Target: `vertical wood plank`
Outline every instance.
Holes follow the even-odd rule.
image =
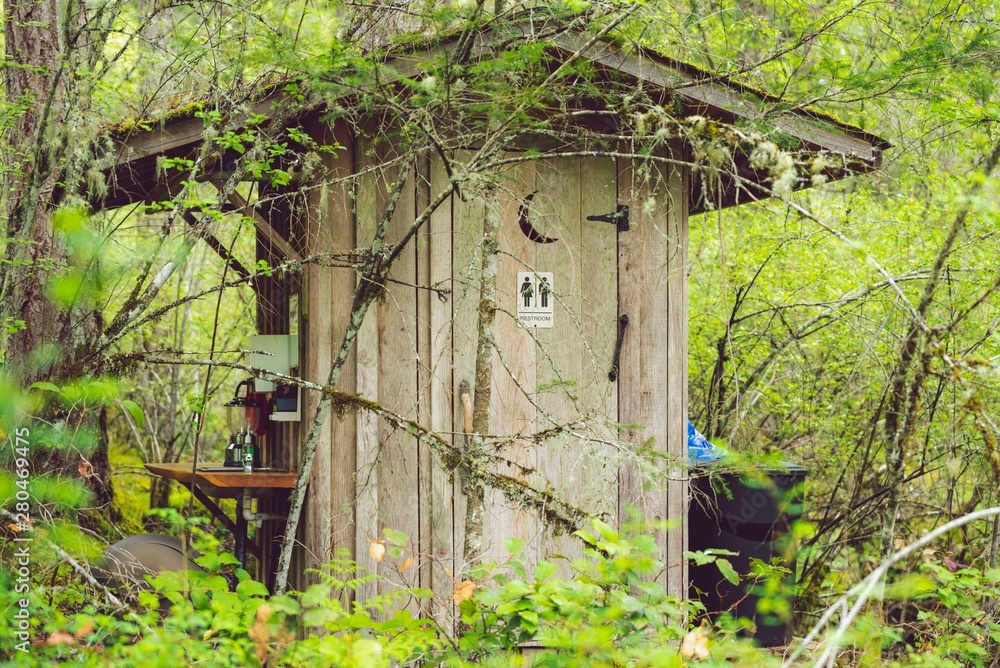
[[[452,200],[450,198],[432,214],[427,239],[429,262],[428,273],[430,285],[449,291],[442,298],[436,294],[429,297],[429,311],[430,362],[428,378],[428,389],[431,429],[453,445],[460,442],[461,436],[455,434],[452,417],[453,375],[453,358],[452,309],[458,284],[453,270],[452,233]],[[445,470],[437,459],[432,457],[430,465],[430,517],[431,523],[429,553],[432,557],[430,588],[441,601],[450,602],[452,587],[451,574],[456,573],[454,523],[454,506],[456,499],[453,471]],[[438,156],[430,161],[430,197],[434,197],[447,186],[448,178],[444,164]],[[442,609],[433,611],[442,623],[446,621],[451,606],[446,603]]]
[[[590,384],[582,376],[580,349],[585,346],[582,316],[584,269],[583,259],[590,250],[582,248],[580,158],[561,158],[535,162],[537,194],[533,200],[530,222],[542,235],[557,240],[551,243],[534,244],[535,263],[529,268],[537,272],[553,272],[553,327],[528,329],[535,340],[534,360],[537,384],[541,389],[536,396],[536,428],[540,430],[557,427],[579,420],[587,410],[579,402],[579,388]],[[561,435],[535,445],[538,477],[532,484],[536,488],[553,490],[559,500],[582,507],[598,481],[581,477],[586,456],[581,443],[571,435]],[[542,538],[539,558],[558,553],[571,558],[582,553],[578,540],[570,536],[549,536],[545,526],[539,522],[536,530]]]
[[[631,231],[619,235],[619,310],[631,317],[622,350],[619,380],[619,417],[622,424],[630,426],[625,437],[635,448],[652,438],[654,450],[665,455],[670,452],[669,390],[669,298],[667,286],[670,246],[668,234],[669,215],[664,174],[655,165],[622,158],[619,162],[619,200],[631,208]],[[669,517],[666,488],[667,466],[665,460],[657,460],[653,465],[652,479],[648,481],[634,461],[624,464],[620,473],[619,512],[626,521],[629,506],[637,509],[648,522],[661,522]],[[667,533],[659,533],[658,540],[662,560],[670,557]],[[666,571],[660,578],[664,586],[669,587]]]
[[[352,415],[341,416],[333,415],[331,419],[331,488],[328,511],[331,518],[331,532],[330,549],[333,554],[342,549],[355,554],[355,475],[357,468],[357,419]],[[333,139],[342,147],[331,160],[325,208],[331,211],[332,253],[346,253],[357,247],[354,196],[355,151],[353,135],[345,123],[339,121],[334,128]],[[356,275],[351,269],[334,269],[331,280],[330,293],[327,297],[331,323],[331,339],[325,343],[334,355],[340,347],[349,324],[353,295],[356,285]],[[357,351],[356,346],[348,356],[337,389],[353,394],[357,392]]]
[[[381,538],[378,523],[379,481],[377,464],[379,445],[378,422],[371,413],[359,410],[356,414],[356,446],[355,511],[356,517],[355,560],[367,573],[377,573],[379,564],[369,557],[368,545],[370,541]],[[359,175],[357,180],[356,207],[356,239],[359,247],[370,247],[377,225],[376,173],[368,171],[377,159],[368,141],[358,137],[356,152]],[[372,309],[361,325],[357,338],[356,388],[359,396],[377,401],[379,397],[379,351],[377,311]],[[357,601],[364,601],[378,593],[374,582],[359,587],[356,594]]]
[[[304,514],[305,569],[316,569],[328,560],[330,553],[332,490],[331,466],[332,454],[332,426],[328,423],[320,434],[309,483],[309,492]],[[311,382],[325,383],[332,360],[331,342],[332,338],[331,299],[334,269],[312,264],[305,268],[305,297],[307,301],[305,329],[306,351],[305,378]],[[333,212],[329,206],[329,180],[324,173],[324,181],[319,188],[309,189],[305,240],[307,254],[332,253],[335,237]],[[320,393],[308,391],[303,394],[304,407],[303,418],[310,425],[317,414]],[[322,143],[331,143],[333,133],[323,126]],[[335,168],[332,156],[325,155],[324,166],[327,170]],[[306,578],[307,583],[315,582],[317,578],[313,575]]]
[[[572,259],[579,277],[573,296],[576,305],[572,323],[555,324],[568,332],[556,341],[570,347],[567,356],[575,363],[578,385],[570,390],[576,397],[575,411],[562,413],[563,420],[575,419],[583,425],[577,430],[582,436],[563,444],[564,451],[559,458],[562,466],[558,489],[565,499],[591,514],[611,520],[617,517],[617,496],[607,493],[617,485],[617,463],[620,457],[613,443],[619,438],[613,424],[617,421],[617,384],[608,378],[617,336],[618,301],[617,286],[617,225],[586,220],[586,216],[613,213],[617,205],[617,175],[614,159],[580,158],[574,190],[556,190],[577,196],[580,204],[565,213],[568,218],[575,218],[580,228]],[[582,554],[581,541],[572,537],[562,537],[554,542],[554,549],[570,558]]]
[[[667,487],[667,508],[674,527],[668,534],[667,555],[667,592],[683,599],[688,591],[687,562],[684,553],[687,549],[689,492],[688,487],[686,426],[688,417],[688,286],[687,273],[689,174],[686,168],[673,168],[667,181],[668,215],[667,239],[668,347],[668,371],[667,450],[670,463]],[[670,157],[679,160],[683,158],[683,149],[678,141],[670,145]]]
[[[617,516],[617,496],[608,492],[617,486],[620,454],[614,444],[619,438],[615,425],[618,420],[618,383],[608,379],[617,341],[619,308],[618,299],[618,234],[616,225],[586,220],[587,216],[606,214],[616,210],[618,199],[617,166],[613,158],[584,158],[581,163],[580,190],[582,293],[581,316],[585,345],[580,348],[582,380],[579,395],[582,408],[593,412],[588,433],[595,439],[584,467],[584,475],[604,486],[604,490],[597,498],[587,497],[586,507],[611,519]]]
[[[486,206],[499,206],[500,224],[499,246],[502,252],[499,258],[497,274],[497,292],[498,310],[495,323],[496,349],[494,354],[490,420],[490,429],[493,434],[504,438],[506,442],[497,452],[507,463],[497,464],[497,472],[530,481],[526,472],[536,469],[536,450],[529,440],[513,437],[519,434],[532,434],[535,429],[535,409],[533,403],[536,384],[535,343],[531,333],[516,323],[518,293],[517,274],[535,265],[535,244],[520,232],[518,221],[519,209],[526,196],[536,191],[534,163],[526,162],[509,170],[511,180],[502,184],[495,200]],[[523,560],[529,564],[537,563],[542,538],[537,521],[533,514],[509,503],[499,491],[488,492],[484,528],[485,560],[500,560],[504,558],[503,541],[508,538],[519,538],[524,543]]]
[[[416,291],[417,383],[418,422],[431,428],[433,422],[432,387],[435,383],[432,344],[433,333],[431,316],[432,296],[430,288],[432,284],[431,248],[432,234],[431,225],[429,220],[419,232],[415,240],[415,271],[414,282],[418,287]],[[434,461],[433,452],[428,444],[417,441],[418,469],[418,494],[417,503],[419,524],[416,545],[418,554],[415,584],[425,588],[432,587],[433,523],[433,493]],[[431,195],[430,157],[421,156],[416,167],[415,180],[415,205],[413,213],[414,219],[428,206]],[[429,602],[423,602],[422,614],[431,613]],[[411,575],[404,572],[404,577]]]
[[[412,242],[398,256],[390,272],[386,298],[377,303],[378,323],[378,349],[379,403],[406,418],[418,419],[416,289],[416,246]],[[409,541],[407,547],[410,554],[419,546],[419,462],[416,438],[381,418],[378,422],[378,481],[379,489],[378,508],[380,533],[387,528],[406,533]],[[406,179],[405,184],[388,228],[387,242],[394,243],[412,223],[415,206],[415,179],[411,169],[404,171],[391,167],[383,170],[384,175],[376,192],[379,216],[386,210],[388,196],[397,179]],[[380,572],[389,580],[398,582],[400,578],[389,558],[381,564]],[[381,594],[399,589],[385,580],[380,587]]]

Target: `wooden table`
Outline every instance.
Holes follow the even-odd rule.
[[[247,547],[255,556],[260,557],[259,547],[248,538],[248,522],[243,511],[244,500],[293,489],[298,475],[294,472],[259,469],[247,474],[238,468],[224,468],[222,463],[204,463],[199,465],[196,472],[192,471],[192,463],[146,463],[145,467],[155,475],[180,482],[191,487],[194,496],[235,536],[235,554],[244,568]],[[237,498],[236,521],[229,518],[210,497]]]
[[[215,487],[221,489],[293,489],[298,475],[294,472],[259,469],[251,473],[246,473],[238,468],[231,468],[224,471],[217,470],[224,468],[222,463],[205,463],[199,464],[196,475],[192,471],[192,463],[148,463],[144,466],[156,475],[189,484],[193,479],[196,485]]]

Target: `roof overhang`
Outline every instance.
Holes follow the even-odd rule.
[[[636,45],[620,46],[602,41],[587,51],[587,58],[608,75],[624,75],[635,83],[660,92],[665,103],[671,103],[681,117],[701,116],[726,125],[771,128],[796,144],[796,152],[826,156],[823,176],[829,181],[880,169],[882,164],[882,151],[892,146],[884,139],[810,109],[790,108],[780,99]],[[712,179],[692,178],[689,208],[691,214],[750,202],[772,196],[770,175],[750,165],[749,155],[733,154],[728,168],[713,175]],[[566,57],[588,46],[587,37],[579,34],[565,33],[553,37],[552,42]],[[801,178],[795,185],[796,189],[808,188],[813,181]],[[710,192],[704,184],[714,182]]]
[[[766,128],[779,133],[798,155],[825,155],[823,175],[827,181],[880,169],[883,150],[891,145],[885,140],[810,109],[792,108],[777,98],[636,45],[620,46],[607,42],[596,42],[583,33],[562,32],[547,38],[557,58],[568,58],[580,52],[604,76],[641,86],[681,118],[700,116],[733,127]],[[96,206],[112,208],[135,202],[162,199],[180,191],[180,176],[170,180],[157,166],[161,158],[193,157],[204,139],[205,122],[200,118],[183,117],[156,123],[136,124],[112,134],[115,149],[107,173],[108,191]],[[770,175],[752,166],[749,157],[735,150],[726,169],[715,172],[711,179],[699,178],[697,165],[691,183],[689,210],[692,214],[771,197]],[[403,54],[386,59],[385,63],[398,76],[418,76],[428,59],[447,54],[456,45],[454,40],[442,40],[426,51]],[[246,119],[252,114],[268,115],[282,101],[283,89],[275,88],[243,112]],[[201,167],[205,174],[222,167],[228,156],[216,156]],[[480,38],[476,52],[488,53],[488,33]],[[804,177],[796,182],[795,189],[809,187],[813,181]],[[239,117],[229,122],[238,127]]]

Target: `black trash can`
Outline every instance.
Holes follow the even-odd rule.
[[[777,556],[779,565],[792,571],[779,583],[743,581],[734,586],[722,576],[716,564],[690,565],[689,576],[692,597],[699,597],[711,619],[728,612],[736,618],[751,618],[756,628],[753,637],[756,643],[765,647],[781,646],[790,643],[793,625],[790,613],[793,604],[796,560],[790,525],[802,515],[802,484],[807,474],[806,469],[796,466],[764,470],[755,476],[722,470],[714,464],[699,464],[691,469],[692,498],[689,511],[689,550],[702,551],[712,548],[729,550],[739,555],[726,557],[741,577],[751,572],[751,559],[756,558],[768,564]]]

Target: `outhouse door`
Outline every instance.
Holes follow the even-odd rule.
[[[462,380],[474,385],[483,221],[486,215],[499,215],[500,237],[490,430],[498,460],[495,470],[613,524],[633,505],[649,519],[667,518],[668,494],[647,484],[650,471],[638,466],[630,453],[653,436],[652,448],[667,453],[670,429],[681,433],[686,406],[686,340],[676,338],[686,327],[686,295],[683,284],[686,213],[682,177],[656,166],[641,168],[634,161],[590,156],[520,162],[509,169],[492,204],[458,199],[433,219],[430,238],[433,273],[435,247],[444,254],[441,236],[450,232],[450,265],[453,292],[451,302],[431,322],[432,336],[450,339],[452,426],[460,440],[464,412],[458,393]],[[485,560],[505,558],[504,539],[519,538],[529,563],[559,555],[573,557],[582,551],[578,539],[554,535],[538,516],[494,491],[487,501],[484,532]],[[459,550],[463,542],[464,495],[453,493],[450,543]],[[445,175],[432,164],[432,185]],[[670,458],[665,457],[655,466],[666,472]],[[444,494],[435,509],[446,513]],[[670,550],[664,537],[664,558],[682,546]],[[683,504],[682,490],[677,489],[674,502]]]

